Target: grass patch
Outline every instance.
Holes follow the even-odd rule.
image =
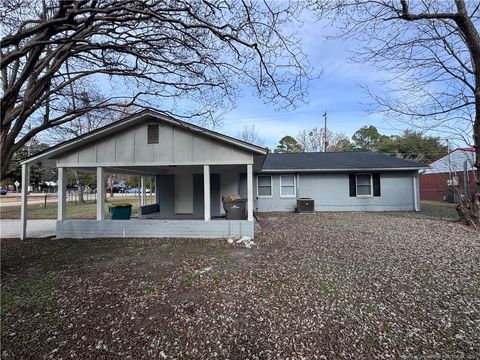
[[[2,295],[0,311],[1,316],[16,310],[19,310],[35,314],[39,312],[43,312],[51,299],[53,291],[58,285],[58,278],[48,273],[35,273],[34,275],[30,275],[19,282],[15,281],[6,285],[2,285]]]
[[[456,204],[454,204],[443,202],[425,201],[421,201],[421,209],[420,214],[426,217],[435,219],[456,220],[458,219],[458,215],[456,209]]]
[[[418,212],[411,211],[407,212],[385,212],[382,213],[391,216],[396,216],[412,218],[421,218],[437,220],[441,220],[454,221],[458,220],[458,215],[456,211],[456,204],[453,204],[444,202],[426,201],[422,201],[420,206],[421,210]]]
[[[196,278],[200,276],[200,273],[198,272],[193,272],[186,275],[186,276],[182,278],[180,283],[183,288],[190,288],[193,286],[193,282]]]
[[[84,203],[67,203],[66,210],[67,218],[74,219],[96,219],[96,201],[89,200]],[[45,208],[44,204],[30,204],[28,207],[28,219],[57,219],[57,203],[49,202]],[[138,197],[116,197],[112,198],[107,198],[105,205],[105,214],[108,218],[108,208],[110,204],[117,203],[128,203],[132,204],[132,216],[136,216],[138,213]],[[14,206],[0,206],[0,218],[5,219],[20,219],[20,205]]]

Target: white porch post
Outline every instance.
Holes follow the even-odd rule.
[[[253,165],[248,163],[247,168],[247,220],[249,221],[253,221]]]
[[[26,164],[22,164],[22,168],[21,199],[21,224],[20,239],[23,240],[26,238],[27,230],[27,209],[28,201],[27,201],[29,181],[29,166]]]
[[[97,167],[97,200],[96,198],[97,204],[96,210],[97,214],[97,221],[105,220],[104,219],[104,204],[106,192],[105,183],[105,169],[102,167]]]
[[[207,221],[211,220],[210,197],[211,199],[210,190],[210,169],[209,165],[204,165],[204,220]]]
[[[144,206],[146,202],[146,193],[145,184],[145,180],[144,176],[141,176],[140,181],[140,190],[141,194],[140,201],[140,206]]]
[[[62,221],[66,220],[66,200],[66,169],[62,167],[57,168],[58,174],[58,187],[57,198],[58,206],[57,219],[58,221]]]

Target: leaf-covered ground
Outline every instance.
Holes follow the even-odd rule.
[[[122,358],[129,359],[403,359],[448,359],[480,357],[480,234],[454,222],[372,213],[324,213],[305,215],[272,213],[261,215],[256,240],[258,247],[250,250],[218,240],[143,239],[2,241],[2,359],[102,359]]]

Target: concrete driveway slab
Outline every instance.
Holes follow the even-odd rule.
[[[56,236],[56,220],[28,220],[27,227],[27,237],[34,237],[38,238]],[[19,220],[4,219],[0,221],[0,238],[20,238],[21,221]]]

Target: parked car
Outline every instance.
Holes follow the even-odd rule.
[[[135,194],[140,193],[140,188],[136,187],[137,188],[132,188],[125,190],[125,193],[133,193]]]
[[[112,191],[114,193],[123,193],[125,188],[121,187],[114,186],[112,189],[108,187],[107,188],[107,192],[111,192]]]
[[[6,195],[7,193],[7,188],[2,186],[0,186],[0,195]]]
[[[125,193],[132,193],[137,194],[141,192],[140,188],[136,187],[134,188],[132,188],[125,190]],[[151,190],[147,188],[146,190],[145,188],[145,192],[147,193],[150,193]]]

